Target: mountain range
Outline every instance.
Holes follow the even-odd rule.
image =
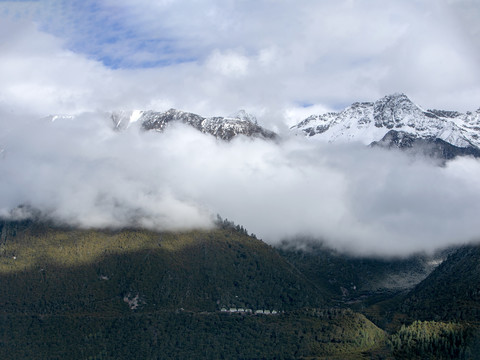
[[[467,155],[480,157],[480,108],[474,112],[461,113],[456,111],[434,110],[426,110],[413,102],[404,94],[396,93],[382,98],[374,102],[356,102],[342,111],[310,116],[290,128],[293,134],[306,136],[308,138],[330,143],[359,142],[366,145],[417,151],[436,158],[451,159],[457,156]],[[279,139],[279,135],[258,125],[256,118],[242,110],[229,117],[211,117],[207,118],[192,113],[171,109],[165,112],[145,111],[112,112],[110,116],[116,129],[123,129],[138,121],[144,130],[164,131],[169,126],[177,122],[189,125],[202,132],[228,141],[239,135],[265,139]]]
[[[341,111],[311,115],[290,128],[290,133],[311,139],[331,143],[359,142],[371,146],[409,150],[429,156],[446,160],[465,155],[480,157],[480,108],[473,112],[461,113],[456,111],[434,110],[426,110],[413,102],[404,94],[396,93],[372,102],[356,102]],[[113,129],[121,131],[137,123],[145,131],[163,132],[173,125],[179,123],[188,125],[205,134],[212,135],[221,140],[229,141],[238,136],[244,136],[269,140],[279,140],[280,135],[259,125],[255,116],[241,110],[230,116],[203,117],[201,115],[174,109],[163,112],[150,110],[116,111],[104,114],[112,121]],[[61,119],[70,119],[76,117],[69,115],[55,115],[48,118],[53,121]]]
[[[311,115],[291,128],[295,133],[319,140],[331,143],[338,142],[360,142],[366,145],[375,145],[390,148],[414,149],[423,150],[426,154],[449,159],[459,155],[467,155],[480,156],[480,108],[474,112],[461,113],[456,111],[426,110],[414,103],[404,94],[396,94],[386,96],[374,102],[357,102],[339,112],[334,112],[318,115]]]
[[[162,132],[174,123],[181,123],[189,125],[203,133],[212,135],[219,139],[228,141],[239,135],[244,135],[249,137],[267,139],[275,139],[278,135],[258,125],[255,117],[242,110],[229,117],[210,117],[206,118],[199,115],[173,109],[164,112],[146,111],[131,111],[113,112],[110,116],[114,124],[115,129],[123,129],[135,122],[140,122],[143,130],[150,130]]]

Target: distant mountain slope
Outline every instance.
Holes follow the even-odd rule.
[[[220,139],[228,141],[239,135],[244,135],[250,137],[268,139],[274,139],[278,136],[273,132],[268,130],[258,125],[255,117],[242,110],[231,117],[214,117],[206,118],[196,114],[172,109],[165,112],[146,111],[120,112],[112,113],[111,117],[117,129],[127,126],[132,122],[140,122],[143,129],[146,130],[163,131],[170,125],[177,122],[189,125],[204,133],[212,135]]]
[[[407,148],[433,146],[434,155],[446,148],[445,152],[447,157],[452,154],[480,156],[480,108],[475,112],[462,113],[450,111],[432,110],[425,110],[415,104],[405,94],[392,94],[374,102],[355,103],[338,113],[333,112],[321,115],[312,115],[291,128],[291,130],[322,141],[331,142],[342,142],[357,141],[368,145],[373,143],[388,147]]]
[[[299,240],[294,243],[284,243],[279,248],[279,253],[312,281],[322,288],[330,291],[330,300],[353,304],[369,301],[371,297],[390,296],[412,288],[428,276],[433,269],[442,261],[445,255],[441,253],[429,256],[425,255],[413,255],[407,258],[393,258],[389,259],[356,257],[334,251],[317,242]]]

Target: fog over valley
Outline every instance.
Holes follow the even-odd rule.
[[[270,244],[301,236],[314,238],[342,251],[371,255],[404,255],[480,240],[477,217],[480,211],[479,159],[460,157],[442,164],[435,160],[397,151],[372,148],[357,142],[328,144],[293,133],[289,128],[311,115],[341,110],[355,102],[372,102],[388,94],[404,93],[423,108],[474,112],[469,130],[477,126],[480,91],[480,29],[478,25],[479,2],[474,0],[416,1],[414,5],[403,1],[320,1],[285,2],[205,0],[186,4],[182,1],[83,1],[47,0],[43,1],[0,1],[0,215],[10,218],[22,218],[34,209],[57,222],[86,227],[144,227],[161,230],[173,230],[212,227],[217,214],[241,225]],[[171,125],[165,132],[141,131],[139,123],[117,132],[107,112],[137,109],[163,111],[172,108],[191,112],[206,117],[227,116],[241,109],[255,115],[260,125],[279,134],[275,142],[241,136],[227,143],[182,124]],[[74,114],[50,121],[53,114]],[[404,129],[414,129],[405,120]],[[424,119],[438,116],[428,113]]]
[[[340,250],[366,255],[404,255],[419,251],[430,251],[450,245],[478,240],[477,214],[480,210],[480,161],[473,158],[461,157],[442,166],[436,161],[402,152],[366,147],[362,144],[327,144],[297,136],[284,137],[276,142],[239,136],[230,142],[222,141],[182,124],[174,124],[163,133],[143,131],[136,123],[123,131],[115,131],[111,119],[103,113],[86,113],[73,119],[63,118],[53,122],[49,119],[16,118],[13,123],[4,117],[1,141],[3,150],[0,161],[0,178],[1,216],[19,218],[26,215],[19,205],[27,205],[58,222],[85,227],[144,227],[160,230],[177,230],[212,227],[216,214],[240,224],[270,244],[302,236],[312,237]]]

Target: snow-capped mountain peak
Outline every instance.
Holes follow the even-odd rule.
[[[374,102],[354,103],[342,111],[310,116],[290,129],[299,133],[320,140],[331,142],[345,142],[354,141],[361,142],[367,145],[380,142],[389,134],[389,139],[406,138],[402,136],[393,136],[391,132],[406,134],[409,139],[418,139],[429,140],[438,139],[460,148],[474,148],[480,151],[480,110],[464,114],[454,111],[426,110],[413,102],[404,94],[398,93],[388,95]]]
[[[212,117],[206,118],[199,115],[174,109],[171,109],[165,112],[146,111],[142,112],[137,119],[141,123],[144,130],[164,131],[171,123],[178,122],[189,125],[204,133],[213,135],[217,138],[227,141],[239,135],[243,135],[256,138],[273,139],[278,136],[274,133],[259,126],[254,116],[249,114],[242,110],[237,113],[232,117]]]
[[[101,116],[110,121],[114,130],[119,131],[126,130],[134,124],[145,131],[153,131],[162,132],[173,124],[178,123],[188,125],[205,134],[212,135],[219,139],[228,141],[240,135],[254,138],[271,139],[275,139],[279,136],[274,132],[261,127],[254,116],[242,110],[229,117],[204,117],[196,114],[175,109],[170,109],[167,111],[161,112],[150,110],[135,110],[127,111],[123,110],[103,113],[95,113],[94,116]],[[87,116],[92,113],[83,113],[76,115],[51,115],[44,118],[50,122],[78,119]]]

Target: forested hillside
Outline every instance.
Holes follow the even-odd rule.
[[[248,236],[243,228],[225,220],[216,230],[178,233],[160,233],[142,230],[86,230],[57,227],[51,224],[31,221],[7,222],[1,224],[0,263],[0,300],[2,324],[0,328],[0,351],[2,358],[63,358],[81,359],[134,358],[292,358],[341,354],[352,358],[385,345],[385,333],[361,315],[346,309],[334,309],[326,305],[325,292],[291,265],[272,248],[254,237]]]
[[[410,358],[475,359],[478,348],[478,247],[464,247],[453,253],[428,276],[423,257],[395,261],[353,258],[321,247],[298,250],[284,246],[276,249],[249,235],[245,229],[228,221],[218,221],[217,228],[209,231],[157,232],[138,229],[102,230],[67,228],[40,221],[2,221],[0,227],[0,357],[7,359],[160,359],[164,358],[321,359]],[[420,276],[427,277],[410,290],[404,286]],[[410,274],[399,287],[392,280]]]

